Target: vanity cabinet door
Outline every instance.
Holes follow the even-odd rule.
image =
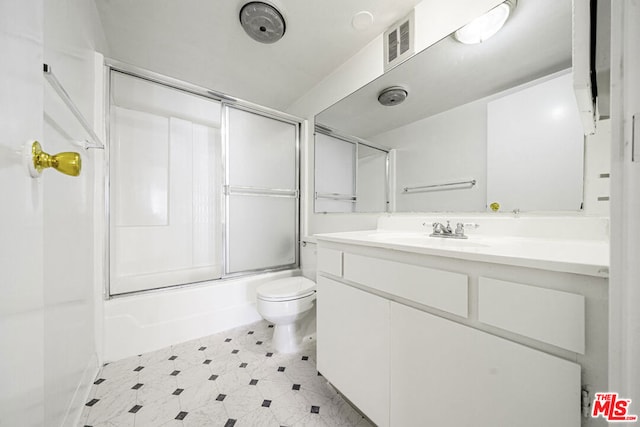
[[[445,319],[392,302],[391,306],[390,389],[390,420],[392,426],[489,427],[503,426],[518,427],[580,427],[580,366],[576,364]]]
[[[317,286],[317,364],[319,372],[378,426],[389,426],[389,301],[374,295],[324,277],[319,276]]]

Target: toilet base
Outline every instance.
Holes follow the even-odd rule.
[[[293,322],[295,323],[275,325],[272,341],[272,345],[277,353],[294,353],[300,351],[302,342],[302,338],[299,333],[299,322]]]

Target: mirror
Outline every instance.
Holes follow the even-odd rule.
[[[377,147],[358,139],[339,135],[329,129],[316,126],[315,143],[315,195],[314,211],[324,213],[339,212],[343,213],[350,212],[383,212],[389,210],[389,150],[382,147]]]
[[[316,212],[385,210],[396,211],[485,211],[496,201],[502,211],[580,210],[582,204],[584,137],[572,87],[571,64],[571,0],[520,0],[506,24],[496,35],[480,44],[465,45],[448,36],[320,113],[316,117],[316,193],[350,193],[356,200],[338,202],[334,210],[326,209],[316,200]],[[348,161],[324,152],[326,138],[345,141],[356,141],[374,147],[386,147],[391,153],[389,180],[359,178],[359,168],[353,165],[353,147]],[[375,192],[370,186],[385,186],[390,182],[387,204],[371,204],[364,210],[358,209],[360,193]],[[383,106],[378,101],[379,94],[389,87],[400,87],[409,93],[405,101],[392,106]],[[343,188],[327,181],[327,175],[339,182],[337,170],[341,161],[351,165],[344,173]],[[376,191],[384,195],[385,188]]]

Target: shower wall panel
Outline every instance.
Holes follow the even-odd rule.
[[[113,120],[117,124],[114,129],[115,135],[112,155],[114,175],[113,184],[117,198],[114,207],[114,221],[116,227],[157,226],[163,226],[168,224],[169,119],[149,113],[115,107]]]

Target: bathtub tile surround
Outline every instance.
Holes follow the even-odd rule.
[[[262,321],[257,323],[121,360],[105,365],[99,372],[87,399],[81,419],[80,426],[154,426],[158,425],[195,426],[316,426],[368,426],[372,425],[330,387],[316,369],[315,339],[306,340],[300,352],[286,355],[272,352],[272,324]]]

